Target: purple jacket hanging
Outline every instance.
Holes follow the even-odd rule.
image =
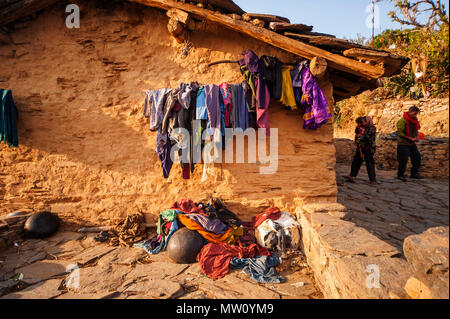
[[[204,85],[205,91],[205,101],[209,119],[211,126],[211,128],[216,129],[221,129],[221,111],[219,97],[220,93],[219,86],[215,85]]]
[[[330,117],[332,117],[327,101],[323,92],[320,88],[316,80],[307,67],[304,67],[301,73],[302,75],[302,89],[303,93],[302,100],[302,105],[305,105],[306,109],[304,117],[304,129],[312,129],[314,130],[319,128],[326,123]]]

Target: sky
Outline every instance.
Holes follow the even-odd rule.
[[[313,31],[335,35],[339,38],[355,39],[359,33],[367,38],[371,38],[372,31],[371,24],[367,25],[367,21],[371,21],[371,0],[232,0],[237,4],[245,11],[251,13],[261,13],[278,15],[289,18],[292,23],[301,23],[314,26]],[[379,34],[386,29],[401,29],[400,25],[392,22],[387,13],[393,10],[393,5],[391,1],[385,0],[378,3],[379,9],[379,28],[376,28],[375,34]],[[443,0],[448,13],[449,4],[449,0]],[[369,8],[369,12],[365,11]]]

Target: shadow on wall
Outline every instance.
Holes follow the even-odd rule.
[[[51,154],[65,155],[69,160],[102,169],[113,170],[123,173],[142,174],[146,171],[143,162],[137,163],[135,162],[146,157],[150,162],[156,160],[157,156],[148,138],[143,131],[139,131],[133,128],[123,120],[116,119],[106,114],[86,111],[72,112],[63,116],[55,114],[50,110],[46,109],[40,112],[32,111],[22,111],[19,123],[20,144]],[[18,106],[20,110],[23,106],[19,99]]]
[[[182,45],[175,45],[167,30],[168,17],[160,10],[113,3],[99,9],[99,1],[79,1],[82,5],[82,29],[70,31],[64,27],[64,5],[59,3],[13,32],[14,45],[1,46],[0,51],[8,78],[5,84],[11,88],[20,111],[19,127],[20,143],[24,148],[18,152],[43,153],[25,161],[26,156],[7,157],[5,185],[7,200],[1,208],[7,211],[24,203],[32,205],[44,203],[52,209],[95,219],[100,218],[111,220],[136,207],[156,215],[175,201],[184,198],[202,200],[217,195],[236,205],[236,212],[248,215],[260,212],[261,208],[273,205],[288,208],[296,205],[298,200],[335,201],[336,195],[334,168],[334,148],[332,144],[332,126],[328,125],[317,131],[304,131],[300,114],[288,111],[276,101],[271,106],[272,127],[279,127],[279,168],[277,174],[270,176],[259,174],[259,165],[246,164],[229,166],[223,165],[223,179],[211,176],[206,183],[200,184],[203,166],[199,165],[190,181],[182,180],[179,165],[175,166],[168,181],[163,179],[160,162],[155,151],[156,133],[150,132],[148,120],[142,117],[145,90],[176,86],[181,82],[197,81],[201,83],[242,82],[238,65],[225,65],[207,68],[208,63],[219,60],[240,58],[243,50],[250,48],[259,54],[275,55],[284,61],[289,61],[290,55],[259,41],[228,31],[217,41],[221,28],[193,34],[194,47],[186,58],[179,56]]]
[[[128,38],[120,40],[124,21],[139,25],[143,24],[143,12],[149,12],[148,16],[157,16],[154,23],[158,23],[158,29],[165,35],[154,40],[174,41],[169,37],[165,24],[168,19],[164,14],[154,9],[115,4],[108,10],[96,0],[94,5],[81,2],[82,13],[84,3],[86,13],[83,17],[84,29],[76,32],[65,30],[65,34],[57,34],[75,55],[66,57],[73,74],[68,74],[61,62],[56,61],[52,71],[49,64],[55,61],[43,61],[44,65],[36,65],[37,69],[44,68],[40,78],[35,79],[28,75],[28,81],[46,81],[46,88],[49,94],[38,93],[30,94],[26,85],[17,89],[16,100],[22,115],[19,123],[22,144],[50,154],[66,155],[68,159],[99,168],[140,175],[144,174],[148,168],[143,159],[153,163],[158,160],[154,151],[155,143],[155,133],[148,132],[148,120],[141,117],[145,88],[161,88],[163,83],[169,85],[174,82],[210,79],[222,73],[215,69],[203,71],[186,69],[185,64],[193,62],[199,57],[198,53],[186,59],[177,58],[177,48],[168,46],[163,54],[156,55],[154,51],[163,51],[162,44],[151,52],[129,50],[130,45],[135,45],[134,38],[145,35],[131,28],[127,30]],[[207,65],[208,58],[215,59],[211,54],[224,56],[231,52],[240,57],[241,52],[249,47],[263,51],[268,50],[267,54],[279,55],[279,50],[237,33],[227,31],[223,36],[224,41],[210,41],[215,35],[208,31],[206,36],[195,32],[192,37],[196,50],[206,51],[206,60],[199,64]],[[98,34],[92,14],[94,9],[100,10],[99,21],[118,15],[120,19],[113,19],[117,25]],[[242,81],[238,66],[224,65],[228,70],[224,76]],[[39,56],[30,51],[28,62],[32,65]],[[223,32],[222,28],[215,26],[214,32]],[[280,58],[288,58],[289,54],[283,53]],[[297,115],[299,128],[301,125],[300,115]],[[124,14],[123,10],[130,10],[130,14]],[[215,77],[218,85],[222,79]],[[56,85],[51,82],[56,76]],[[54,11],[61,11],[60,5]]]

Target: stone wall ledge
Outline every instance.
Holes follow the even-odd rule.
[[[417,143],[418,148],[422,156],[422,161],[421,174],[427,178],[449,179],[449,138],[430,138]],[[378,169],[387,170],[397,170],[398,166],[397,153],[397,142],[396,138],[390,135],[380,135],[377,139],[376,163]],[[336,158],[337,163],[351,164],[353,157],[356,151],[356,147],[354,141],[349,139],[335,139]],[[411,166],[411,162],[409,161],[407,171]]]
[[[405,288],[407,292],[412,298],[421,299],[449,299],[449,227],[435,227],[428,230],[421,234],[407,237],[404,242],[404,252],[413,272],[413,276],[409,279]]]
[[[302,229],[303,248],[309,264],[313,270],[317,283],[326,298],[335,299],[386,299],[409,298],[405,290],[405,286],[408,280],[412,275],[412,269],[406,260],[401,258],[401,254],[396,248],[381,240],[364,229],[350,222],[342,220],[340,216],[336,216],[336,211],[326,212],[320,212],[320,209],[313,212],[309,209],[298,208],[296,214]],[[374,280],[377,271],[379,271],[379,285]]]
[[[449,138],[439,138],[427,137],[427,138],[418,142],[418,144],[431,144],[435,143],[440,144],[448,144],[449,142]],[[383,140],[388,140],[397,141],[397,136],[394,135],[380,134],[376,136],[378,137],[376,138]],[[344,139],[338,139],[341,140],[346,140]]]

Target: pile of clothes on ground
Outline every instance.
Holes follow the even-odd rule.
[[[251,222],[243,222],[219,200],[214,200],[210,203],[195,203],[190,200],[185,199],[174,204],[171,209],[162,212],[159,216],[157,227],[157,234],[151,239],[134,244],[134,247],[141,248],[152,254],[157,254],[166,249],[172,236],[180,229],[184,227],[201,235],[204,240],[204,246],[197,255],[196,259],[199,263],[204,274],[210,278],[217,279],[224,277],[229,273],[230,268],[241,269],[253,279],[262,283],[280,283],[286,281],[274,268],[282,262],[280,256],[283,250],[292,248],[297,249],[299,245],[299,237],[293,234],[298,232],[298,223],[287,213],[283,213],[277,208],[273,207],[254,217]],[[255,236],[256,231],[259,235],[259,241]]]
[[[195,169],[195,163],[201,163],[201,159],[195,158],[196,154],[202,153],[193,150],[201,150],[210,144],[221,144],[225,150],[226,128],[240,129],[244,131],[250,128],[261,128],[266,129],[267,136],[270,136],[269,107],[271,97],[279,100],[288,108],[294,111],[301,107],[304,112],[304,128],[315,130],[325,124],[332,115],[325,97],[316,80],[309,69],[307,60],[297,65],[285,65],[276,57],[264,56],[259,58],[253,51],[249,50],[243,53],[243,58],[239,63],[244,81],[238,84],[223,83],[219,85],[212,84],[206,85],[200,85],[196,83],[181,83],[176,89],[169,89],[165,88],[147,91],[144,106],[144,116],[150,119],[150,130],[157,132],[157,142],[156,151],[161,161],[164,177],[168,179],[173,163],[173,159],[170,154],[173,145],[178,145],[183,178],[188,180]],[[190,150],[187,155],[182,152],[186,149]],[[183,132],[190,132],[188,137]],[[202,138],[205,131],[207,138]]]
[[[18,110],[15,104],[10,90],[0,89],[0,142],[4,142],[8,144],[9,147],[18,147],[17,118],[18,120]]]

